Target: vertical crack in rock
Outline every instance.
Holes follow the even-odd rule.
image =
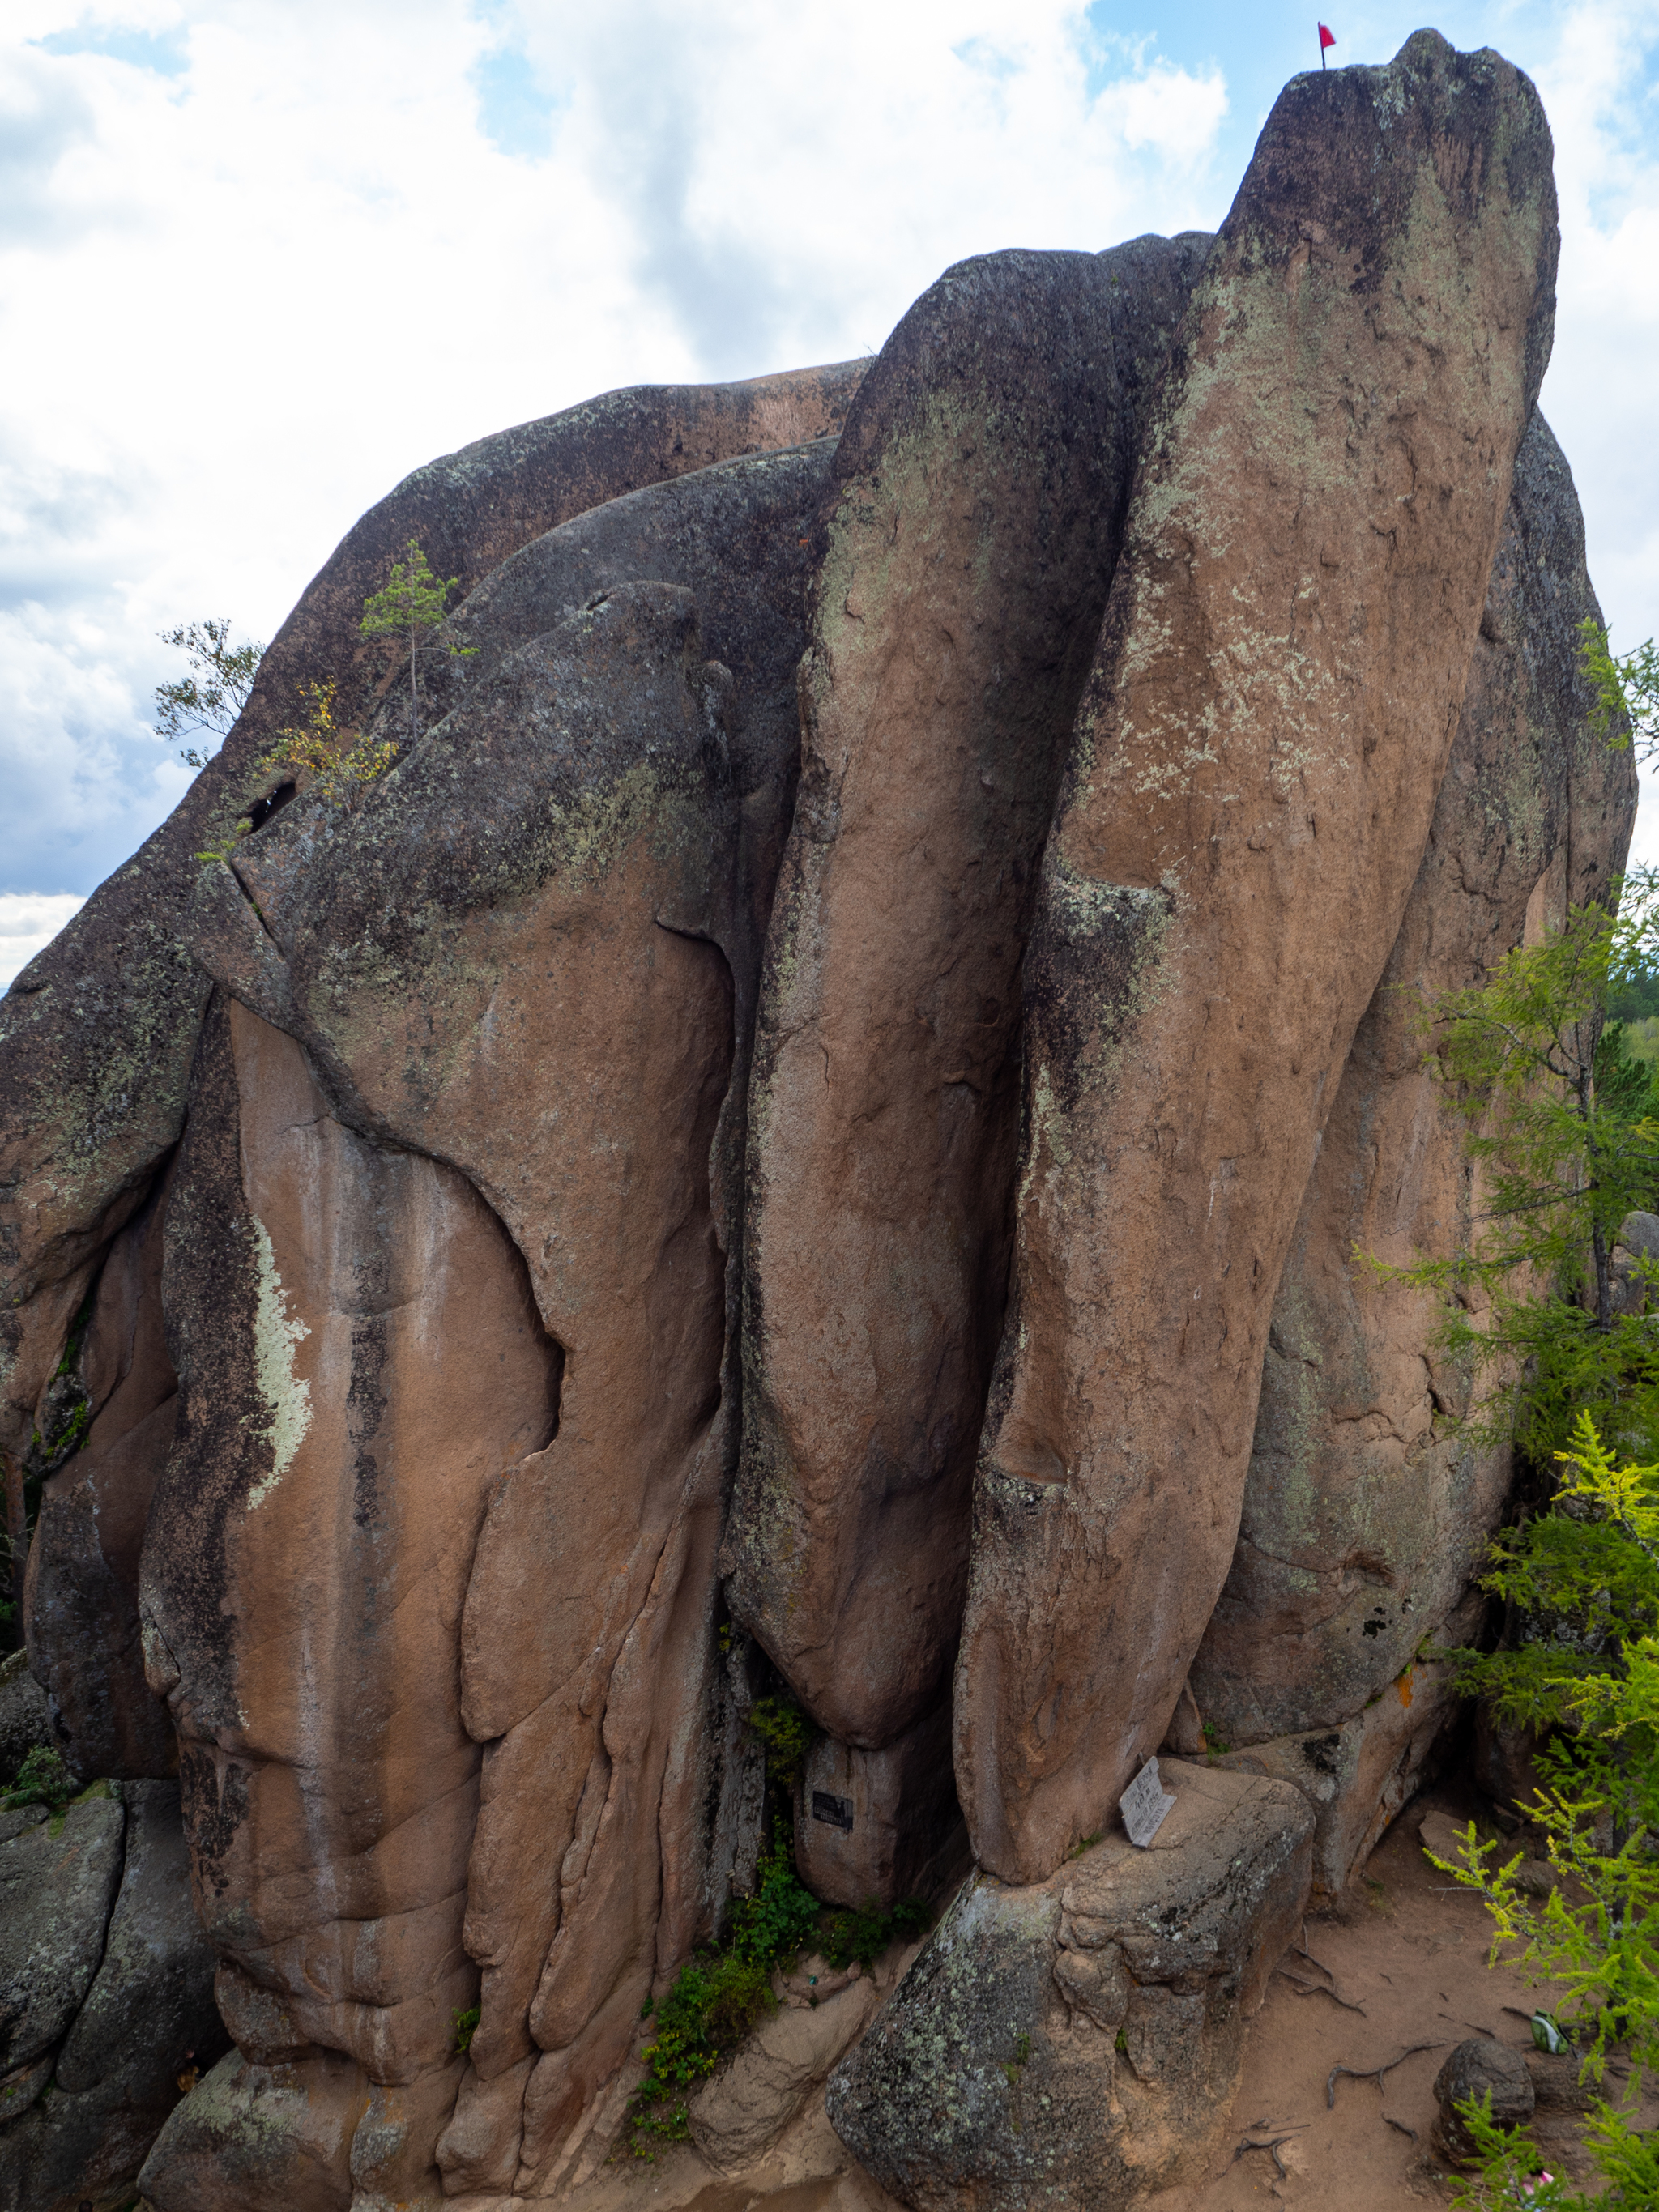
[[[144,1681],[138,1619],[139,1558],[148,1510],[172,1445],[177,1411],[177,1379],[166,1348],[161,1279],[166,1218],[173,1166],[169,1158],[139,1209],[116,1237],[100,1274],[77,1367],[87,1401],[82,1447],[44,1484],[30,1553],[25,1617],[31,1668],[50,1695],[73,1763],[82,1777],[165,1778],[177,1770],[177,1748],[167,1712]]]

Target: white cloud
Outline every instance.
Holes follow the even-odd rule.
[[[78,893],[23,894],[0,892],[0,988],[8,986],[22,967],[64,927],[85,901]]]
[[[1534,69],[1554,133],[1563,242],[1554,351],[1541,402],[1572,465],[1585,513],[1589,564],[1617,650],[1626,650],[1659,630],[1659,96],[1652,67],[1659,39],[1659,5],[1621,0],[1583,0],[1562,10],[1553,45]],[[1646,775],[1632,856],[1659,863],[1659,775]]]
[[[12,0],[0,58],[0,786],[13,800],[4,865],[14,889],[90,888],[165,812],[184,775],[148,731],[149,690],[171,667],[155,634],[174,622],[222,612],[268,637],[347,526],[410,468],[455,445],[623,382],[749,374],[877,348],[909,301],[954,258],[1011,244],[1097,249],[1138,231],[1214,224],[1232,195],[1249,119],[1230,111],[1229,79],[1260,88],[1261,32],[1239,16],[1219,57],[1109,0]],[[1565,234],[1560,335],[1547,400],[1584,489],[1595,568],[1620,635],[1656,627],[1656,442],[1647,433],[1659,197],[1631,70],[1659,38],[1659,0],[1470,3],[1445,27],[1466,46],[1489,36],[1538,74],[1558,131]],[[1360,58],[1364,26],[1342,27],[1346,58]]]

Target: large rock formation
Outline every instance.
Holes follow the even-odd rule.
[[[1557,244],[1548,131],[1531,85],[1493,54],[1463,58],[1423,33],[1385,70],[1295,80],[1281,96],[1188,307],[1180,356],[1156,418],[1051,834],[1026,980],[1025,1115],[1014,1285],[986,1423],[956,1706],[958,1780],[978,1858],[1011,1881],[1040,1879],[1104,1818],[1141,1757],[1160,1742],[1231,1559],[1273,1293],[1343,1061],[1399,930],[1447,759],[1518,446],[1547,359]]]
[[[1437,990],[1604,884],[1622,860],[1633,792],[1583,726],[1572,625],[1593,607],[1566,467],[1533,407],[1549,338],[1554,239],[1547,131],[1525,79],[1420,33],[1392,64],[1293,82],[1219,235],[964,262],[917,301],[877,361],[724,388],[613,395],[421,471],[352,532],[272,647],[245,720],[167,826],[18,981],[0,1018],[9,1508],[32,1504],[28,1648],[58,1741],[88,1782],[57,1931],[19,1935],[0,2175],[53,2205],[69,2160],[99,2190],[140,2184],[155,2212],[343,2212],[544,2197],[605,2156],[636,2078],[641,2015],[754,1882],[768,1812],[750,1711],[795,1699],[816,1732],[793,1765],[796,1865],[820,1899],[856,1909],[972,1876],[884,2010],[868,1982],[777,2019],[694,2101],[686,2189],[830,2172],[776,2146],[827,2124],[812,2087],[851,2036],[827,2109],[870,2172],[910,2204],[1016,2204],[1051,2186],[1103,2211],[1187,2170],[1224,2126],[1243,2017],[1311,1881],[1335,1887],[1418,1771],[1448,1700],[1419,1638],[1455,1618],[1508,1471],[1458,1443],[1424,1304],[1353,1278],[1349,1248],[1442,1249],[1474,1199],[1392,987]],[[207,1983],[234,2045],[185,2096],[136,2069],[132,1925],[177,1929],[186,1849],[194,1905],[155,2002],[181,2021]],[[462,592],[412,711],[356,635],[357,611],[412,534]],[[400,749],[389,774],[338,793],[272,764],[270,739],[324,678],[349,719]],[[1180,1703],[1182,1747],[1209,1722],[1237,1767],[1176,1766],[1176,1810],[1144,1856],[1115,1832],[1115,1796]],[[963,2098],[940,2104],[916,2055],[957,2034]],[[161,1827],[175,1851],[165,1900],[140,1880]]]
[[[954,269],[905,316],[860,389],[842,439],[811,642],[801,669],[803,784],[772,924],[751,1109],[743,1459],[729,1548],[733,1609],[764,1644],[818,1723],[843,1742],[877,1751],[940,1698],[954,1654],[967,1567],[969,1482],[1005,1291],[1023,956],[1060,759],[1115,562],[1125,501],[1152,384],[1206,241],[1147,240],[1100,257],[1007,253]]]

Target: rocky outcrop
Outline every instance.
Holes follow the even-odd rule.
[[[615,395],[419,471],[351,534],[270,650],[249,714],[180,811],[7,998],[0,1060],[12,1518],[42,1489],[27,1590],[33,1713],[101,1790],[69,1814],[115,1836],[67,1938],[32,1945],[0,2142],[73,2144],[87,2174],[132,2168],[155,2212],[525,2202],[586,2185],[623,2128],[648,2010],[779,1841],[754,1714],[789,1754],[796,1865],[820,1899],[856,1912],[967,1884],[878,2017],[870,1978],[802,1986],[696,2094],[667,2204],[712,2190],[811,2187],[839,2203],[1023,2205],[1045,2190],[1103,2212],[1201,2166],[1224,2123],[1244,2018],[1311,1882],[1334,1889],[1421,1774],[1451,1694],[1419,1635],[1451,1628],[1507,1471],[1455,1442],[1423,1304],[1355,1281],[1349,1247],[1440,1249],[1478,1199],[1416,1063],[1396,984],[1437,990],[1607,881],[1629,827],[1629,779],[1577,726],[1574,623],[1592,607],[1566,468],[1532,408],[1547,344],[1554,246],[1547,133],[1525,79],[1421,33],[1392,64],[1293,82],[1220,235],[960,263],[907,314],[877,362],[714,390]],[[356,634],[358,609],[411,534],[462,590],[411,708]],[[303,683],[331,678],[344,718],[399,748],[386,773],[340,789],[266,764]],[[1208,1728],[1219,1764],[1172,1763],[1176,1808],[1145,1853],[1118,1834],[1117,1794],[1160,1741],[1196,1759]],[[154,2063],[139,2069],[137,1929],[155,1921]],[[198,2027],[208,1963],[233,2051],[173,2103],[215,2047]],[[173,1820],[171,1889],[146,1903],[144,1835]],[[52,1822],[28,1808],[0,1850],[39,1854]]]
[[[52,1745],[53,1738],[49,1704],[28,1670],[26,1652],[18,1650],[0,1661],[0,1786],[10,1782],[33,1748]]]
[[[1533,88],[1494,55],[1462,57],[1425,32],[1386,69],[1295,80],[1280,97],[1188,308],[1180,361],[1157,416],[1050,836],[1026,977],[1025,1114],[1013,1294],[987,1416],[956,1709],[958,1782],[978,1860],[1013,1881],[1041,1878],[1101,1821],[1142,1757],[1160,1742],[1231,1559],[1273,1295],[1343,1061],[1400,928],[1447,759],[1518,446],[1547,354],[1557,240],[1547,130]]]
[[[1308,1894],[1312,1814],[1293,1787],[1168,1760],[1160,1768],[1176,1803],[1145,1851],[1119,1835],[1091,1844],[1043,1885],[1012,1888],[983,1874],[968,1882],[861,2044],[831,2078],[826,2105],[836,2129],[883,2185],[919,2212],[963,2205],[1016,2212],[1044,2199],[1111,2212],[1162,2186],[1200,2176],[1230,2117],[1246,2018],[1261,2006],[1268,1975],[1292,1934]]]
[[[464,591],[546,531],[610,499],[741,453],[789,446],[837,430],[865,367],[858,362],[721,386],[637,386],[476,442],[416,471],[359,522],[313,581],[265,654],[247,711],[162,828],[99,890],[59,936],[21,973],[0,1005],[0,1147],[9,1164],[0,1191],[0,1453],[18,1461],[92,1273],[108,1241],[144,1200],[180,1129],[209,980],[190,954],[190,926],[204,849],[224,846],[244,816],[263,817],[279,789],[266,757],[275,736],[301,709],[306,684],[334,679],[343,722],[368,712],[392,673],[357,635],[364,596],[380,587],[410,537],[421,538],[440,576],[458,575]]]
[[[1196,1704],[1216,1738],[1236,1747],[1311,1731],[1367,1732],[1375,1700],[1399,1719],[1398,1683],[1425,1645],[1462,1643],[1477,1623],[1462,1618],[1512,1477],[1509,1448],[1472,1442],[1455,1425],[1469,1411],[1470,1380],[1437,1358],[1434,1301],[1354,1267],[1356,1250],[1394,1264],[1449,1255],[1468,1239],[1482,1200],[1464,1124],[1424,1062],[1419,1026],[1423,1005],[1477,982],[1492,961],[1603,892],[1623,866],[1635,797],[1632,756],[1610,751],[1595,728],[1575,653],[1580,621],[1601,617],[1584,567],[1582,519],[1559,445],[1535,412],[1519,452],[1506,525],[1492,572],[1458,732],[1400,936],[1356,1036],[1307,1190],[1273,1309],[1237,1549],[1190,1677]],[[1362,1807],[1339,1852],[1319,1867],[1321,1886],[1337,1888],[1392,1805],[1362,1765],[1339,1794]],[[1420,1685],[1398,1755],[1414,1769],[1445,1717],[1446,1697],[1423,1694]]]

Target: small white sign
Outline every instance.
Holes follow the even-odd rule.
[[[1120,1808],[1129,1839],[1136,1847],[1144,1848],[1149,1844],[1175,1803],[1175,1797],[1162,1789],[1157,1757],[1152,1757],[1121,1797]]]

